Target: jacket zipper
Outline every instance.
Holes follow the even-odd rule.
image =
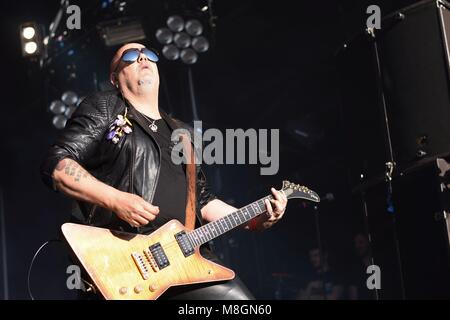
[[[152,194],[150,201],[150,202],[153,206],[153,201],[156,189],[156,188],[159,178],[160,171],[162,158],[161,155],[161,149],[159,145],[156,140],[152,137],[152,138],[157,146],[158,147],[159,155],[159,161],[157,173],[156,179],[153,187]]]
[[[134,179],[133,174],[135,151],[134,137],[131,137],[131,147],[132,151],[131,158],[130,175],[130,193],[134,194],[133,189],[133,185]]]

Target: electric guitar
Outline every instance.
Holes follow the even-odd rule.
[[[264,200],[274,198],[269,195],[221,218],[213,222],[208,223],[194,230],[188,230],[177,220],[171,220],[149,235],[142,235],[71,223],[62,224],[62,232],[69,245],[96,287],[105,299],[118,299],[133,300],[138,299],[153,300],[157,298],[172,286],[228,280],[233,279],[235,275],[233,271],[202,257],[199,251],[201,245],[245,223],[266,211]],[[316,202],[320,202],[319,196],[313,191],[306,187],[284,181],[282,190],[288,198],[299,198]]]

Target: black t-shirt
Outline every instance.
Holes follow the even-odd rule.
[[[299,297],[300,299],[315,300],[327,300],[333,292],[335,286],[343,286],[343,280],[339,274],[333,270],[328,270],[323,273],[319,273],[313,269],[305,285],[304,290],[305,292],[305,296]],[[339,297],[340,300],[344,297]]]
[[[375,291],[367,289],[367,280],[371,274],[366,274],[367,267],[360,261],[355,261],[351,268],[352,279],[351,277],[349,285],[356,287],[357,291],[357,300],[373,300],[375,297]]]
[[[170,220],[176,219],[184,224],[185,217],[186,197],[187,196],[185,168],[182,164],[176,165],[171,159],[172,146],[171,137],[171,129],[163,118],[155,121],[157,128],[157,132],[152,132],[152,136],[158,144],[161,151],[161,161],[159,175],[155,192],[152,204],[159,207],[160,211],[156,219],[145,226],[141,228],[141,232],[147,234],[155,230]],[[143,116],[142,118],[150,125],[153,121]]]

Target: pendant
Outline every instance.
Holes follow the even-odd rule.
[[[150,128],[153,132],[157,132],[158,127],[157,126],[155,123],[153,123],[149,126]]]

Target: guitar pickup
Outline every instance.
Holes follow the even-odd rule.
[[[175,237],[181,250],[185,257],[187,257],[191,255],[195,252],[194,248],[189,240],[185,231],[178,232],[180,233],[175,234]]]
[[[156,262],[157,265],[160,270],[170,265],[169,261],[160,243],[156,243],[149,247],[150,252]]]

